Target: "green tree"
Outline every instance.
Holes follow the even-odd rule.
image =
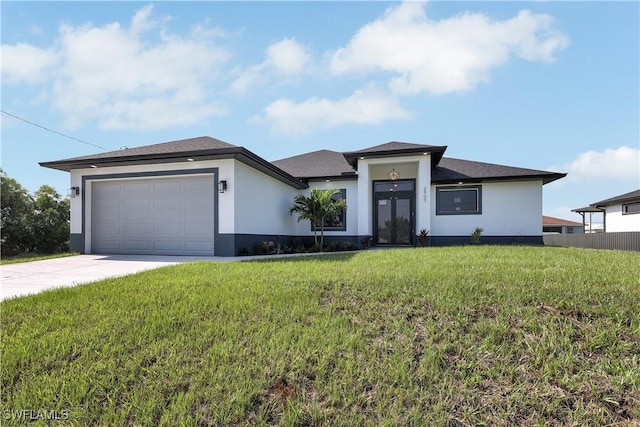
[[[33,239],[31,215],[33,211],[33,198],[16,180],[8,177],[4,171],[0,170],[0,224],[2,236],[0,240],[2,256],[10,256],[29,251],[33,245]]]
[[[321,249],[324,244],[324,227],[326,222],[340,215],[348,208],[345,199],[340,199],[334,200],[333,196],[339,192],[339,190],[333,189],[322,190],[316,188],[311,190],[310,196],[299,194],[294,197],[294,204],[290,210],[290,214],[296,213],[298,216],[298,222],[305,220],[310,220],[314,234],[314,240],[316,245],[320,244]],[[318,237],[317,232],[320,228],[320,242],[318,242]]]
[[[69,223],[69,198],[64,198],[51,187],[47,185],[42,185],[35,194],[34,203],[34,209],[32,217],[33,224],[31,228],[34,234],[34,249],[40,253],[52,253],[65,252],[69,250],[69,236],[70,232]]]
[[[69,200],[60,196],[51,186],[43,185],[33,196],[14,179],[10,178],[0,168],[0,199],[1,253],[3,257],[32,252],[39,253],[52,253],[68,251],[69,229]]]

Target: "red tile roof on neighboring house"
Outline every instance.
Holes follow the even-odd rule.
[[[543,216],[543,226],[580,226],[580,228],[583,224],[581,223],[554,217],[547,216]]]

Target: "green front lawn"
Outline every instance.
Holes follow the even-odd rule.
[[[234,263],[201,262],[174,266],[92,284],[2,302],[2,407],[5,425],[24,423],[20,410],[57,411],[58,422],[79,425],[481,425],[587,425],[632,424],[640,422],[640,253],[517,246],[476,246],[377,251],[275,260]]]
[[[26,254],[10,257],[0,259],[0,265],[12,264],[17,263],[22,263],[50,259],[59,258],[78,255],[78,253],[68,252],[63,253],[51,254],[40,255],[42,254]]]

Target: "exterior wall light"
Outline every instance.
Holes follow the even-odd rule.
[[[225,180],[221,180],[218,185],[219,191],[219,193],[224,193],[227,189],[227,181]]]
[[[69,189],[68,195],[70,198],[74,198],[80,194],[80,187],[78,186],[74,186]]]

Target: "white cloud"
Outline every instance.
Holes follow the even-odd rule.
[[[303,72],[310,61],[310,55],[303,46],[293,39],[285,39],[271,45],[267,50],[267,62],[276,69],[279,73],[287,75],[295,75]]]
[[[0,46],[1,68],[3,81],[8,84],[31,83],[37,83],[45,81],[51,71],[57,64],[59,59],[56,53],[53,49],[43,49],[24,43],[18,43],[13,45],[4,45]]]
[[[3,47],[3,75],[8,74],[8,84],[42,81],[46,76],[51,87],[50,94],[53,103],[66,117],[68,126],[78,126],[95,119],[102,129],[129,129],[146,130],[189,125],[209,117],[224,114],[226,110],[219,104],[208,100],[213,80],[220,66],[228,61],[230,53],[203,38],[202,30],[196,35],[183,37],[173,36],[164,27],[168,20],[155,20],[152,15],[152,7],[148,6],[139,10],[133,17],[129,28],[125,28],[118,23],[96,26],[89,24],[77,27],[66,25],[61,26],[58,39],[47,49],[40,49],[24,44]],[[17,80],[16,75],[22,76],[22,80]],[[20,57],[27,66],[19,62]],[[19,72],[20,68],[29,70]],[[150,41],[154,37],[158,40]]]
[[[590,183],[595,182],[632,180],[634,185],[640,185],[640,149],[623,146],[616,148],[608,148],[603,151],[599,152],[591,150],[579,154],[576,159],[563,165],[551,166],[548,170],[567,172],[567,177],[561,181]]]
[[[466,13],[438,21],[430,21],[425,12],[425,3],[409,1],[387,10],[384,17],[362,27],[345,46],[335,51],[331,57],[330,68],[334,75],[380,71],[396,74],[389,82],[390,89],[399,95],[415,95],[422,92],[437,94],[469,90],[480,82],[488,81],[492,69],[507,62],[514,55],[529,61],[552,62],[555,54],[569,45],[568,38],[553,28],[553,18],[543,14],[534,14],[526,10],[519,12],[517,16],[504,21],[494,21],[480,13]]]
[[[308,65],[311,61],[311,56],[305,47],[299,43],[294,39],[284,39],[270,45],[266,50],[265,55],[265,59],[262,63],[254,65],[242,72],[231,85],[231,91],[235,93],[245,93],[252,87],[265,84],[277,77],[293,77],[301,74],[305,72]]]
[[[310,133],[319,129],[326,129],[348,124],[374,124],[385,120],[410,118],[411,114],[402,108],[393,96],[372,87],[366,89],[355,91],[351,96],[335,101],[325,98],[314,97],[298,103],[289,99],[279,99],[267,106],[262,117],[257,118],[256,121],[263,123],[270,127],[277,133],[295,136]]]

